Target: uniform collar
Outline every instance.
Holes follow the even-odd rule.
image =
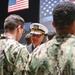
[[[75,35],[69,34],[58,34],[53,37],[54,38],[71,38],[69,37],[75,38]]]
[[[6,36],[8,35],[1,34],[0,38],[1,36],[1,39],[7,38],[10,39],[14,39],[10,36]]]

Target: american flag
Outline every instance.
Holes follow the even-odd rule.
[[[52,25],[52,19],[53,21],[52,13],[54,6],[58,3],[65,1],[70,1],[75,2],[75,0],[40,0],[40,8],[39,21],[41,23],[47,27],[49,31],[55,31],[54,27]]]
[[[66,1],[70,1],[74,3],[75,3],[75,0],[63,0]]]
[[[17,10],[28,9],[29,7],[29,0],[9,0],[9,1],[8,5],[9,3],[8,8],[8,12],[19,11]]]
[[[40,0],[40,12],[39,17],[40,15],[39,20],[39,22],[47,27],[49,31],[55,31],[54,27],[52,25],[52,19],[53,21],[52,13],[54,6],[58,3],[64,1],[62,0]]]
[[[50,20],[48,21],[52,20],[52,15],[53,7],[58,3],[62,1],[63,0],[40,0],[40,21],[44,21],[43,22]]]
[[[75,3],[75,0],[68,0],[71,1],[74,3]]]

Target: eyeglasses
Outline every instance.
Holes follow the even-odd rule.
[[[36,37],[40,37],[44,34],[31,34],[31,36]]]

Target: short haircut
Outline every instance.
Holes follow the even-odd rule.
[[[25,35],[25,39],[30,39],[31,38],[31,34],[29,33]]]
[[[67,1],[66,2],[62,2],[58,4],[54,7],[53,14],[53,20],[55,24],[55,26],[60,28],[60,29],[64,27],[70,26],[75,20],[75,4],[71,2]]]
[[[10,30],[11,31],[12,31],[20,25],[21,25],[21,28],[23,28],[25,23],[24,19],[20,16],[15,14],[12,14],[10,15],[5,19],[4,24],[4,31]]]

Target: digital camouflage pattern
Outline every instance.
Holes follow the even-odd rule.
[[[24,75],[25,71],[26,63],[27,63],[29,54],[27,50],[26,46],[24,46],[13,39],[6,37],[2,36],[1,38],[0,36],[0,75]]]
[[[37,47],[32,53],[29,59],[28,65],[27,65],[26,69],[27,75],[75,75],[75,36],[73,35],[67,34],[69,35],[63,34],[61,35],[57,35],[53,37],[53,39],[45,43],[40,46]]]

